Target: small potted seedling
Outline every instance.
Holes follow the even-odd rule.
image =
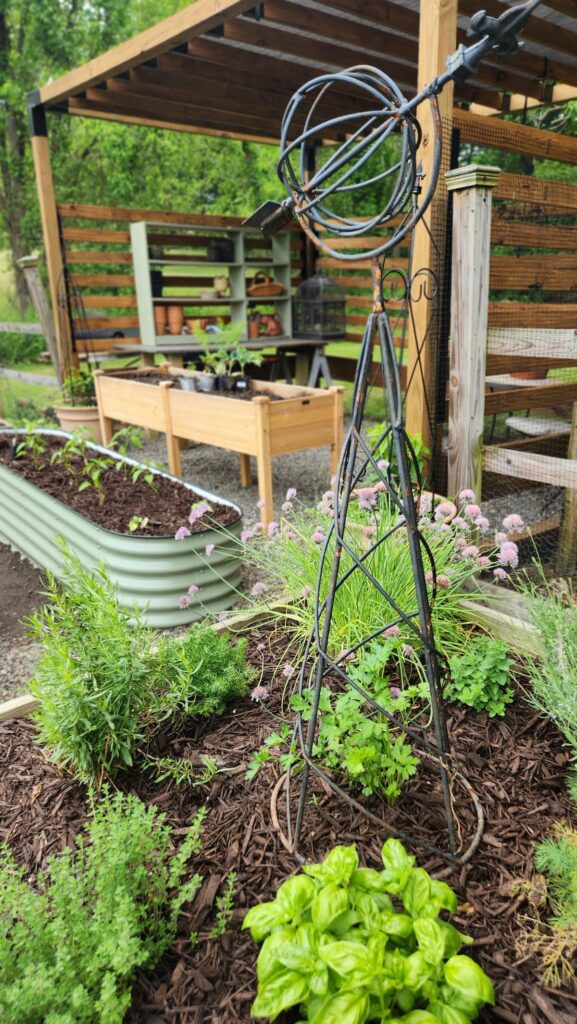
[[[233,362],[239,365],[241,371],[234,375],[235,381],[235,391],[244,392],[250,390],[251,378],[245,372],[246,366],[250,364],[259,367],[262,363],[264,358],[262,352],[251,351],[241,344],[239,344],[232,354]]]
[[[72,369],[65,377],[61,387],[63,402],[61,406],[54,407],[61,427],[68,432],[73,433],[84,427],[97,443],[102,443],[102,437],[93,374],[88,368],[84,367],[80,369]]]

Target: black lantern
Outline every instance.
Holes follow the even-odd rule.
[[[346,299],[344,290],[337,282],[319,273],[301,283],[297,289],[293,302],[292,315],[292,333],[295,338],[329,339],[342,338],[345,332],[345,315]]]

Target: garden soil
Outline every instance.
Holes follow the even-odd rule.
[[[43,592],[42,573],[26,559],[6,545],[0,544],[0,701],[11,698],[25,691],[27,682],[32,675],[39,656],[39,647],[27,637],[24,619],[43,604]]]
[[[240,926],[247,907],[271,898],[280,882],[298,866],[284,847],[271,812],[271,795],[281,772],[275,763],[266,764],[251,783],[243,778],[250,756],[276,724],[269,711],[280,711],[281,680],[273,678],[278,665],[278,640],[263,631],[251,633],[251,660],[264,671],[262,681],[270,690],[269,710],[245,698],[217,719],[183,721],[156,733],[149,742],[149,754],[184,757],[198,764],[202,754],[216,758],[220,771],[209,784],[195,788],[168,782],[156,783],[149,771],[135,769],[118,779],[119,786],[163,810],[178,836],[183,834],[200,804],[208,806],[202,852],[190,867],[204,878],[197,898],[181,917],[177,938],[154,972],[138,976],[128,1024],[248,1024],[255,991],[256,946]],[[460,903],[453,922],[475,938],[471,951],[496,984],[497,1006],[478,1017],[482,1024],[572,1024],[577,1018],[577,985],[554,991],[540,981],[537,958],[517,947],[530,906],[515,891],[515,882],[532,877],[534,844],[549,835],[554,822],[571,819],[572,807],[564,785],[569,759],[555,725],[535,714],[520,695],[502,720],[450,708],[449,725],[455,755],[482,802],[487,821],[480,846],[470,863],[443,876],[456,888]],[[34,739],[34,724],[23,719],[0,726],[0,839],[8,842],[31,876],[46,864],[47,857],[72,844],[87,815],[86,790],[50,766]],[[317,799],[307,807],[302,851],[308,860],[320,860],[335,843],[356,843],[363,863],[379,867],[381,844],[387,836],[347,803],[329,795],[317,780],[311,788]],[[384,812],[392,833],[412,832],[417,838],[410,848],[429,871],[446,873],[446,862],[426,851],[426,842],[445,843],[439,784],[432,767],[410,782],[396,808]],[[219,938],[208,937],[215,922],[215,898],[223,892],[229,872],[237,873],[233,914],[226,932]],[[463,839],[471,837],[475,816],[467,799],[454,792]],[[282,828],[284,816],[280,799],[277,812]],[[197,946],[190,945],[191,931],[198,934]],[[299,1017],[284,1015],[283,1024]]]

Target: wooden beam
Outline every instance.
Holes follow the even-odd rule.
[[[147,209],[119,206],[105,206],[81,203],[59,203],[58,208],[58,213],[63,220],[70,219],[80,219],[110,221],[124,221],[133,222],[143,220],[173,225],[194,226],[209,226],[217,228],[239,227],[242,222],[242,217],[196,213],[185,213],[154,209]]]
[[[278,144],[278,136],[242,131],[229,131],[223,128],[208,124],[200,117],[193,122],[167,118],[163,116],[156,117],[152,115],[133,110],[130,106],[112,103],[104,108],[101,102],[96,103],[72,96],[68,102],[68,113],[73,115],[151,127],[238,140],[243,140],[268,144]]]
[[[496,189],[494,198],[511,200],[550,207],[556,210],[577,210],[577,185],[565,182],[547,180],[543,180],[523,175],[502,172]]]
[[[501,356],[512,356],[535,357],[545,359],[552,356],[561,359],[577,361],[577,329],[550,329],[518,328],[489,328],[487,336],[487,350],[489,354]]]
[[[117,243],[121,243],[126,245],[130,243],[130,235],[128,231],[115,230],[109,229],[99,229],[79,227],[68,227],[64,226],[62,230],[61,235],[64,241],[72,241],[91,242],[108,244]]]
[[[529,155],[536,158],[550,159],[571,164],[577,164],[577,140],[571,136],[551,132],[515,122],[498,119],[491,119],[460,110],[455,110],[454,117],[455,126],[459,129],[462,141],[486,147]]]
[[[517,220],[499,220],[494,211],[492,223],[491,241],[493,245],[504,245],[518,247],[526,247],[544,249],[560,249],[577,250],[577,227],[569,226],[547,225],[542,222],[530,223],[524,223]]]
[[[40,212],[48,277],[58,364],[55,369],[60,380],[70,369],[72,361],[72,352],[70,328],[67,308],[60,308],[60,291],[63,286],[64,264],[57,207],[55,197],[49,143],[47,134],[32,134],[31,144]]]
[[[489,323],[490,327],[547,328],[572,328],[577,322],[577,303],[566,303],[562,304],[506,301],[500,303],[495,302],[489,303]]]
[[[423,301],[415,304],[409,333],[407,359],[406,428],[410,435],[420,434],[425,445],[431,448],[432,430],[428,407],[436,366],[436,335],[439,321],[435,303]],[[447,57],[456,49],[457,29],[457,0],[427,0],[420,9],[418,88],[422,88],[445,69]],[[427,267],[437,273],[442,272],[446,221],[446,194],[442,185],[437,191],[423,221],[417,225],[413,239],[412,274]],[[423,133],[420,151],[426,186],[431,171],[434,147],[433,142],[435,127],[429,103],[425,102],[417,112]],[[439,96],[439,108],[444,130],[450,133],[453,113],[453,87],[449,84]],[[441,291],[445,283],[441,280]]]
[[[577,460],[572,460],[491,446],[484,448],[483,457],[484,470],[503,475],[555,486],[575,487],[577,483]]]
[[[500,173],[499,168],[472,166],[449,171],[446,176],[448,188],[453,195],[452,265],[448,437],[448,493],[453,495],[466,488],[472,489],[479,500],[481,495],[482,471],[481,453],[484,427],[484,407],[491,218],[491,195]]]
[[[152,59],[160,53],[177,46],[196,35],[200,35],[221,25],[225,20],[250,9],[254,4],[253,0],[198,0],[192,4],[144,31],[46,85],[40,91],[40,101],[47,105],[60,103],[65,99],[108,77],[119,74],[131,67]]]
[[[572,404],[577,398],[577,383],[565,383],[553,384],[549,382],[537,387],[516,388],[509,390],[501,390],[487,393],[485,397],[485,416],[506,412],[551,407],[556,408]]]
[[[538,290],[559,292],[565,290],[577,290],[577,254],[558,254],[550,260],[541,255],[493,256],[491,261],[490,276],[490,286],[492,290]]]

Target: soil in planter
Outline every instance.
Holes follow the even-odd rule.
[[[222,391],[217,388],[210,392],[201,392],[204,394],[244,401],[251,401],[253,397],[260,396],[268,397],[273,402],[281,401],[283,397],[275,392],[266,388],[259,389],[258,392],[252,390],[242,391]],[[182,378],[176,375],[167,375],[151,370],[136,374],[114,374],[115,379],[121,378],[121,379],[150,384],[158,385],[169,380],[177,382]]]
[[[157,785],[149,773],[135,769],[118,780],[121,788],[134,792],[166,813],[173,827],[184,830],[200,803],[209,807],[202,851],[190,869],[203,875],[203,885],[193,905],[182,915],[176,940],[154,972],[138,977],[128,1023],[247,1024],[256,987],[255,965],[258,948],[240,927],[247,906],[272,898],[279,883],[296,868],[293,857],[284,849],[271,817],[271,793],[280,773],[276,763],[268,763],[251,783],[243,778],[251,754],[276,724],[265,709],[246,698],[219,718],[197,721],[190,719],[169,726],[151,741],[149,751],[152,755],[183,757],[199,764],[202,753],[216,758],[221,771],[208,785],[194,789],[166,781]],[[509,892],[512,881],[532,874],[534,844],[549,834],[553,822],[575,816],[564,785],[569,759],[555,725],[541,718],[519,697],[500,720],[451,707],[449,721],[453,746],[483,804],[487,820],[482,842],[471,863],[448,876],[461,901],[454,922],[476,940],[470,951],[490,975],[496,986],[497,1006],[478,1017],[481,1024],[542,1024],[546,1021],[568,1024],[576,1019],[577,986],[554,991],[541,985],[536,959],[516,954],[523,904]],[[70,844],[87,816],[86,792],[47,764],[41,749],[34,744],[34,725],[18,720],[0,726],[0,839],[8,840],[18,860],[32,874],[44,865],[47,856]],[[308,804],[304,832],[303,852],[310,861],[322,858],[333,844],[356,842],[363,861],[378,868],[384,835],[347,804],[329,795],[315,782],[316,806]],[[439,838],[430,830],[441,817],[428,780],[421,772],[396,808],[385,812],[392,831],[407,830],[433,842]],[[256,629],[250,636],[251,659],[263,672],[263,682],[271,688],[270,710],[279,711],[281,683],[270,682],[277,664],[278,637]],[[233,916],[223,937],[210,940],[209,933],[215,922],[214,897],[223,889],[230,871],[238,873]],[[417,842],[412,848],[427,870],[443,870],[443,862],[427,853]],[[198,931],[198,945],[191,949],[189,934]],[[299,1018],[285,1014],[283,1024]]]
[[[9,468],[101,527],[124,534],[129,534],[128,523],[133,516],[148,518],[148,524],[134,531],[134,536],[171,536],[185,523],[192,533],[203,532],[215,525],[228,527],[239,519],[237,510],[227,505],[211,502],[211,511],[191,525],[187,522],[192,504],[202,500],[202,496],[179,483],[162,476],[155,476],[154,488],[142,478],[134,482],[128,473],[112,467],[103,471],[102,478],[105,501],[100,505],[98,492],[92,487],[79,492],[78,485],[85,478],[80,476],[82,460],[73,459],[72,466],[76,473],[76,477],[66,468],[49,462],[51,454],[61,446],[57,439],[48,439],[47,451],[36,466],[29,456],[10,460],[10,443],[5,439],[0,439],[0,461]]]

